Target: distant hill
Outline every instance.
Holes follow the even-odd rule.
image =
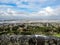
[[[58,16],[36,16],[32,17],[24,16],[0,16],[0,21],[3,20],[60,20],[60,16],[56,15]]]

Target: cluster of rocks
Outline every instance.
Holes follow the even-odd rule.
[[[60,38],[49,36],[43,37],[45,36],[41,36],[37,35],[39,36],[33,35],[0,35],[0,45],[60,45]]]

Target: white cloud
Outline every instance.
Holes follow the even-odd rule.
[[[19,15],[26,16],[24,15],[28,16],[26,14],[28,13],[21,12],[17,12],[13,10],[9,9],[5,10],[7,11],[0,11],[0,16],[21,16]]]
[[[48,7],[44,8],[40,11],[37,13],[40,15],[47,15],[45,16],[49,15],[53,15],[53,11],[54,11],[51,7]]]
[[[10,7],[8,6],[4,6],[6,7],[2,6],[2,8],[0,5],[0,16],[18,16],[22,15],[23,16],[31,17],[34,16],[32,17],[37,16],[46,16],[59,15],[60,13],[60,7],[52,8],[52,7],[40,8],[42,9],[37,12],[28,13],[26,12],[17,11],[11,8],[13,7],[8,8]],[[4,8],[3,9],[3,7],[4,7]]]
[[[9,6],[4,5],[2,6],[0,6],[0,16],[18,16],[22,15],[23,16],[27,16],[29,14],[27,12],[23,12],[16,10],[12,9],[14,8]]]
[[[57,8],[47,7],[45,8],[44,8],[39,11],[38,11],[36,15],[45,16],[47,16],[58,15],[60,14],[60,7]]]
[[[42,16],[40,15],[45,16],[58,15],[60,14],[60,7],[53,8],[51,7],[47,7],[43,8],[39,7],[40,11],[39,9],[38,12],[33,13],[29,14],[25,12],[21,12],[14,10],[16,8],[12,6],[2,5],[0,5],[0,15],[7,16],[17,16],[21,15],[30,16]],[[16,3],[18,7],[23,8],[27,8],[32,9],[33,7],[33,9],[37,7],[37,4],[36,6],[32,3],[36,1],[37,0],[24,0],[30,3],[28,4],[30,5],[25,5],[20,2],[25,1],[23,0],[11,0],[10,2],[14,3]],[[42,0],[38,0],[39,3],[39,1],[42,2],[47,2],[48,0]],[[8,3],[5,1],[8,1],[9,2],[8,0],[4,0],[4,1],[0,0],[0,1]],[[56,1],[54,0],[50,0],[48,1]],[[37,10],[36,8],[35,10]],[[14,9],[13,10],[13,8],[14,8]]]
[[[43,4],[50,3],[55,1],[57,0],[19,0],[21,1],[16,1],[17,8],[18,7],[22,7],[23,9],[23,7],[31,9],[34,8],[38,8],[36,7],[40,8],[42,4],[43,2]],[[28,4],[29,5],[22,4],[22,2],[27,2]],[[39,5],[38,7],[36,3],[39,3]]]
[[[18,6],[14,6],[16,7],[9,5],[11,6],[7,5],[0,5],[0,16],[21,16],[26,17],[24,16],[28,17],[32,18],[30,17],[34,18],[34,17],[38,18],[40,16],[41,17],[42,16],[46,17],[44,16],[48,17],[46,16],[50,16],[55,15],[53,16],[58,15],[60,16],[60,7],[55,7],[53,8],[49,6],[42,8],[41,5],[43,6],[43,4],[51,3],[57,0],[0,0],[0,2],[9,4],[10,3],[16,4]],[[21,8],[26,8],[28,10],[22,11],[20,10]],[[37,12],[33,12],[28,13],[29,10],[32,10]],[[28,5],[21,3],[23,2],[27,2],[28,4]],[[17,9],[18,7],[19,9],[18,11]],[[36,4],[39,3],[39,5]],[[23,10],[25,9],[21,9]],[[36,11],[36,10],[37,10],[38,11]]]
[[[36,2],[38,2],[41,4],[39,5],[43,5],[41,3],[44,3],[45,5],[46,1],[48,3],[56,1],[54,0],[0,0],[0,2],[5,3],[12,3],[17,5],[17,7],[23,8],[23,7],[31,9],[35,7],[35,8],[39,6],[35,5]],[[22,4],[22,2],[28,2],[30,4],[26,5]]]

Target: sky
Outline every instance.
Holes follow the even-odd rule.
[[[10,18],[8,19],[13,18],[19,19],[18,18],[20,19],[21,17],[23,19],[24,18],[28,19],[26,18],[33,19],[60,19],[60,0],[0,0],[0,19],[4,19],[5,18],[7,19]]]

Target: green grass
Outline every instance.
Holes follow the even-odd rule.
[[[55,34],[52,36],[60,37],[60,33],[59,34]]]

